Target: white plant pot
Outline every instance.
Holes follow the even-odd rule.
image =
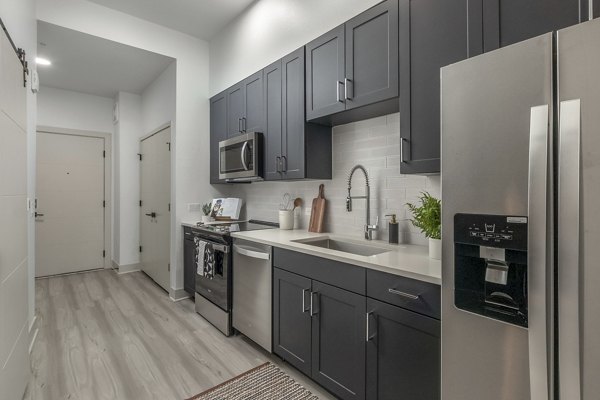
[[[437,260],[441,260],[441,257],[442,243],[440,239],[435,239],[429,238],[429,258]]]
[[[201,218],[201,222],[204,223],[212,222],[213,218],[210,216],[202,216]]]

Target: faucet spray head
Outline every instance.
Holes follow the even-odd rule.
[[[350,188],[348,188],[348,195],[346,199],[346,208],[347,212],[351,212],[352,210],[352,200],[350,192]]]

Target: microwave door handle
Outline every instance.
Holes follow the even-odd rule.
[[[247,166],[246,156],[247,150],[246,152],[248,145],[248,141],[245,141],[242,147],[241,154],[241,161],[245,171],[248,171],[249,169],[248,164]]]

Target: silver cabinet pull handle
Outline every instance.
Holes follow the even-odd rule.
[[[400,161],[401,163],[405,163],[406,162],[404,158],[404,142],[408,139],[401,137],[400,140]]]
[[[305,303],[306,292],[310,289],[303,289],[302,292],[302,313],[308,312],[307,311]]]
[[[353,96],[352,93],[349,96],[349,86],[352,82],[353,81],[345,77],[344,83],[344,87],[345,99],[347,100],[351,100]]]
[[[242,117],[242,132],[246,132],[247,128],[247,121],[246,117]]]
[[[408,298],[412,300],[418,300],[420,297],[420,295],[416,295],[400,291],[395,289],[389,288],[388,291],[389,293],[401,296],[402,297]]]
[[[341,99],[340,92],[340,85],[344,85],[345,84],[341,81],[337,81],[336,84],[336,96],[337,102],[342,102],[343,104],[343,100]]]
[[[285,156],[281,156],[282,168],[282,172],[287,172],[287,157]]]
[[[242,132],[242,126],[241,128],[242,120],[241,118],[238,118],[238,132],[242,133],[240,132]]]
[[[366,315],[366,342],[369,342],[372,338],[373,340],[373,336],[370,336],[370,327],[369,323],[370,317],[373,313],[374,312],[367,312]]]
[[[315,311],[314,306],[314,300],[313,300],[315,295],[319,295],[318,294],[317,292],[311,292],[310,297],[310,316],[313,316],[317,314],[318,312],[319,311]]]

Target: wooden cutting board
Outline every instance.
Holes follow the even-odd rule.
[[[323,232],[323,227],[324,217],[326,206],[326,200],[324,196],[324,184],[319,185],[319,192],[318,197],[313,199],[312,204],[311,215],[309,227],[309,232],[314,232],[319,233]]]

